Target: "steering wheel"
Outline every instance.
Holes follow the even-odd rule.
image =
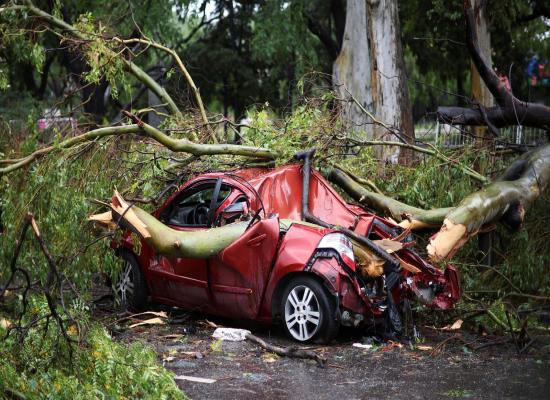
[[[207,225],[208,221],[209,208],[204,204],[200,203],[194,207],[190,216],[191,221],[193,225]]]

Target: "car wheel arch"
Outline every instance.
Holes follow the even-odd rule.
[[[272,296],[271,307],[272,317],[274,321],[279,319],[281,315],[282,310],[279,310],[279,306],[282,300],[284,290],[290,281],[298,277],[304,276],[313,278],[326,288],[329,293],[333,296],[336,303],[337,309],[339,305],[337,294],[326,278],[313,272],[305,271],[294,271],[296,272],[291,272],[282,277],[277,284]]]

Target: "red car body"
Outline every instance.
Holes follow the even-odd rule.
[[[212,187],[222,178],[223,197],[212,212],[212,220],[219,220],[226,208],[237,201],[244,202],[250,210],[260,210],[262,218],[252,224],[242,236],[220,253],[208,259],[191,259],[160,256],[144,242],[138,243],[138,238],[127,232],[117,246],[135,254],[146,280],[150,296],[154,301],[232,318],[242,318],[269,322],[282,312],[278,308],[283,284],[296,274],[308,274],[317,278],[337,300],[342,324],[357,325],[383,315],[386,308],[381,301],[380,294],[369,290],[358,276],[353,262],[347,264],[334,252],[323,252],[317,248],[322,238],[335,230],[302,223],[287,223],[284,229],[280,228],[280,219],[301,221],[302,167],[299,163],[272,169],[245,169],[229,173],[219,172],[203,174],[182,185],[153,214],[175,229],[182,230],[207,229],[202,226],[176,226],[166,220],[166,213],[204,188]],[[373,239],[393,238],[401,232],[400,228],[390,221],[379,217],[359,206],[347,203],[317,171],[311,170],[309,191],[309,212],[317,217],[334,225],[347,228],[360,235]],[[399,273],[399,281],[391,291],[396,305],[406,298],[417,296],[422,298],[431,305],[442,308],[451,308],[461,295],[457,273],[453,267],[447,267],[444,271],[427,263],[409,247],[396,253],[400,258],[421,270],[415,274],[402,269]]]

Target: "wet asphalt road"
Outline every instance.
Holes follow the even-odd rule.
[[[194,321],[191,325],[181,324],[142,327],[126,330],[117,337],[124,341],[143,341],[155,347],[164,365],[178,375],[215,379],[215,383],[199,383],[182,380],[177,381],[181,389],[192,399],[437,399],[550,399],[550,331],[538,337],[536,343],[520,356],[512,344],[493,346],[472,352],[459,340],[449,339],[438,353],[437,345],[458,332],[438,332],[425,328],[421,330],[425,335],[422,343],[414,350],[406,346],[387,345],[367,350],[351,346],[362,339],[359,333],[344,333],[330,346],[310,346],[328,359],[326,368],[319,367],[315,361],[280,357],[267,352],[252,342],[219,342],[210,336],[215,328],[201,321]],[[271,331],[265,327],[221,321],[227,326],[248,328],[269,342],[285,346],[293,345],[277,329]],[[461,338],[476,344],[490,343],[500,338],[478,337],[460,331]]]

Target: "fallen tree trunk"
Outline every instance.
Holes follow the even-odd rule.
[[[242,222],[230,224],[217,228],[188,232],[175,230],[162,223],[152,215],[141,209],[128,203],[116,191],[110,204],[111,211],[90,216],[89,219],[112,230],[119,228],[128,229],[140,237],[160,254],[170,256],[205,259],[219,253],[236,240],[245,232],[248,222]]]
[[[452,209],[446,216],[440,231],[431,238],[427,248],[430,259],[436,262],[453,256],[471,236],[475,235],[483,225],[501,220],[510,227],[516,229],[520,227],[523,221],[525,210],[547,189],[550,179],[550,143],[531,152],[527,153],[510,166],[501,178],[477,192],[471,194],[463,199],[456,208]]]
[[[365,206],[383,213],[398,222],[400,226],[413,230],[427,228],[435,228],[440,226],[443,222],[446,215],[454,208],[442,208],[430,210],[425,210],[412,206],[406,204],[381,194],[372,192],[366,189],[341,170],[336,168],[331,168],[328,174],[328,179],[332,182],[340,187],[355,200]]]
[[[330,170],[328,176],[329,180],[340,187],[354,199],[365,206],[383,213],[398,222],[400,226],[413,230],[418,229],[441,227],[438,233],[431,238],[427,248],[430,259],[435,262],[450,258],[466,243],[469,238],[478,233],[483,226],[499,221],[511,229],[518,229],[522,224],[525,211],[547,188],[550,181],[550,143],[535,150],[525,154],[508,167],[502,176],[492,183],[482,189],[467,196],[455,207],[426,210],[411,206],[380,194],[371,192],[363,187],[344,172],[336,168]]]
[[[488,120],[494,127],[499,128],[515,125],[520,125],[530,127],[536,127],[546,129],[550,129],[550,109],[542,105],[537,105],[534,107],[529,103],[522,102],[518,107],[506,108],[497,106],[485,109],[485,115],[478,109],[474,109],[459,107],[438,107],[437,112],[438,121],[446,124],[472,126],[486,126]]]

